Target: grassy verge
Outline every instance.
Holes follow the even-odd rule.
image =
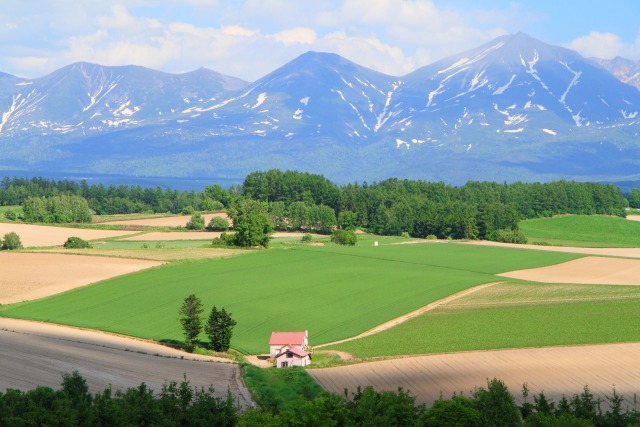
[[[596,247],[640,247],[640,222],[627,220],[623,218],[604,216],[588,216],[568,215],[557,217],[527,220],[519,223],[519,227],[527,237],[530,243],[544,243],[561,246]]]
[[[327,348],[345,351],[359,358],[387,356],[426,354],[463,351],[562,345],[592,344],[640,341],[640,330],[636,326],[640,320],[640,288],[625,286],[549,285],[524,285],[507,283],[503,293],[489,287],[486,294],[471,295],[450,305],[441,307],[379,334]],[[517,292],[518,287],[522,287],[522,292]]]
[[[311,346],[353,336],[446,296],[479,284],[501,280],[493,274],[506,271],[543,266],[575,259],[577,255],[517,249],[448,244],[422,244],[345,247],[330,245],[319,247],[296,246],[286,249],[253,251],[243,256],[168,265],[107,281],[41,300],[6,307],[0,314],[4,316],[39,320],[102,330],[157,340],[183,340],[177,316],[178,309],[186,296],[194,294],[201,298],[207,311],[214,305],[227,308],[237,322],[231,345],[243,353],[260,354],[267,350],[270,333],[275,330],[309,330]]]
[[[301,398],[311,400],[321,393],[322,389],[312,377],[302,368],[296,367],[284,369],[270,368],[261,368],[248,364],[243,364],[243,374],[245,383],[250,391],[254,400],[263,408],[267,408],[275,411],[287,409],[290,403]]]

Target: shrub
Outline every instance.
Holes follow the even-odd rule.
[[[200,230],[204,229],[205,224],[204,217],[199,213],[195,213],[197,214],[192,215],[191,220],[186,224],[186,228],[190,230]]]
[[[331,236],[331,241],[337,244],[341,245],[345,245],[354,246],[357,241],[357,236],[355,232],[347,230],[335,229]]]
[[[23,247],[20,238],[17,233],[13,232],[9,232],[4,235],[4,239],[2,243],[1,250],[11,250],[20,249]]]
[[[488,240],[505,243],[526,244],[527,242],[527,238],[521,230],[501,229],[502,230],[497,230],[491,233],[487,236]]]
[[[195,212],[194,208],[192,206],[188,205],[183,208],[181,212],[184,215],[193,215]]]
[[[405,238],[409,238],[411,237],[409,233],[405,231],[401,233],[401,237]]]
[[[9,220],[14,221],[17,219],[17,216],[16,212],[10,209],[8,209],[4,214],[5,218]]]
[[[437,240],[437,236],[432,234],[430,234],[426,236],[426,239],[429,240]]]
[[[77,237],[69,237],[63,246],[68,249],[77,249],[92,248],[92,245],[87,241],[81,238]]]
[[[305,243],[313,241],[312,240],[312,235],[309,233],[305,233],[302,237],[302,242],[306,242]]]
[[[227,218],[216,216],[212,217],[212,218],[207,226],[207,229],[211,231],[227,231],[229,228],[229,222]]]

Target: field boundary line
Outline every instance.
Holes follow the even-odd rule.
[[[369,330],[355,336],[348,338],[314,346],[313,348],[317,349],[358,339],[373,335],[391,328],[443,305],[447,304],[455,300],[486,288],[504,282],[492,282],[469,288],[433,302],[416,310],[383,323]]]

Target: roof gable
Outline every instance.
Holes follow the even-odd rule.
[[[269,345],[285,345],[287,344],[301,346],[305,343],[306,336],[306,332],[272,332],[271,337],[269,341]]]

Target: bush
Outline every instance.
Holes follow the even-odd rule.
[[[302,242],[306,242],[305,243],[313,241],[312,240],[312,235],[309,233],[305,233],[302,237]]]
[[[521,230],[501,229],[493,232],[488,235],[488,240],[505,243],[523,244],[527,244],[527,238]]]
[[[181,214],[186,215],[193,215],[195,212],[194,208],[192,206],[188,205],[189,206],[186,206],[181,210]]]
[[[335,229],[331,236],[331,241],[337,244],[341,245],[345,245],[354,246],[357,241],[357,236],[355,232],[347,230]]]
[[[437,240],[437,236],[432,234],[430,234],[426,236],[426,239],[429,240]]]
[[[411,238],[410,234],[407,232],[405,231],[401,233],[401,237],[406,238]]]
[[[17,219],[17,216],[16,212],[10,209],[8,209],[4,214],[5,218],[9,220],[14,221]]]
[[[77,249],[92,248],[92,246],[89,242],[78,237],[69,237],[63,246],[68,249]]]
[[[1,250],[12,250],[19,249],[23,248],[20,238],[17,233],[13,232],[9,232],[4,235],[4,239],[2,243]]]
[[[229,228],[229,222],[227,218],[216,216],[212,217],[212,218],[207,226],[207,229],[211,231],[227,231]]]
[[[191,220],[186,224],[186,228],[190,230],[200,230],[204,229],[205,225],[205,221],[201,214],[199,213],[195,213],[197,214],[192,215]]]

